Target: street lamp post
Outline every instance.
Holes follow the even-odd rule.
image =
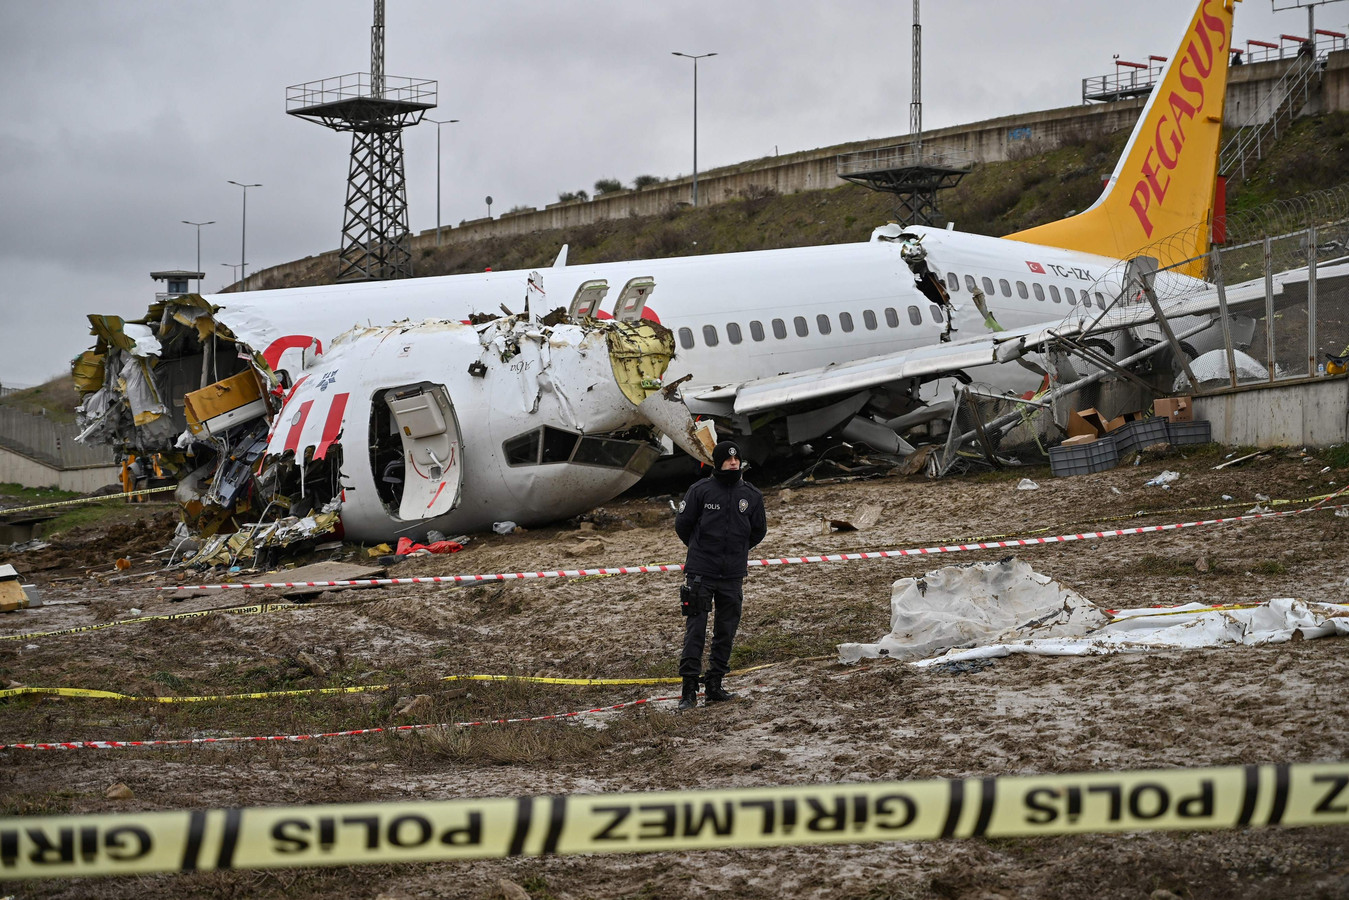
[[[221,263],[221,265],[232,269],[232,279],[231,284],[238,282],[238,271],[240,264]]]
[[[692,195],[692,205],[697,208],[698,202],[697,135],[697,63],[699,59],[706,58],[718,55],[714,52],[695,55],[673,51],[671,55],[692,59],[694,64],[693,95],[693,172]]]
[[[436,242],[438,248],[441,244],[441,132],[440,125],[457,123],[461,120],[454,119],[446,120],[437,120],[426,118],[424,119],[437,125],[437,174],[436,185],[437,209]]]
[[[240,266],[241,272],[242,290],[247,290],[246,278],[246,207],[247,189],[251,187],[260,187],[262,184],[246,184],[228,179],[228,183],[239,186],[243,189],[243,202],[241,236],[241,261]]]
[[[197,230],[197,253],[196,272],[198,273],[197,286],[197,292],[200,296],[201,290],[201,277],[202,272],[200,258],[201,260],[200,231],[201,227],[212,224],[216,224],[214,220],[206,222],[192,222],[185,220],[181,220],[181,223],[195,226]]]

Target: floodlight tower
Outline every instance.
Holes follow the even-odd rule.
[[[287,87],[287,113],[353,135],[338,280],[379,280],[412,276],[412,260],[401,129],[418,123],[426,111],[436,107],[437,83],[431,80],[384,76],[384,0],[374,0],[374,22],[371,32],[371,63],[369,73],[355,73]]]

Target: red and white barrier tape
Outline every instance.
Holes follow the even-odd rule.
[[[1292,516],[1309,512],[1344,508],[1345,505],[1329,506],[1318,505],[1302,509],[1268,512],[1172,524],[1145,526],[1075,534],[950,545],[935,547],[748,560],[748,567],[756,567],[910,557],[979,550],[1017,548],[1111,537],[1163,532],[1205,526]],[[233,583],[209,585],[183,585],[157,588],[162,591],[252,589],[307,587],[333,587],[494,582],[551,578],[638,574],[683,571],[683,564],[622,567],[467,575],[296,582]]]
[[[284,742],[298,742],[317,739],[412,732],[416,731],[536,722],[574,718],[590,713],[600,713],[644,706],[657,702],[679,700],[678,696],[660,696],[619,703],[614,705],[541,716],[447,723],[402,725],[308,734],[190,738],[131,741],[73,741],[38,743],[18,743],[0,744],[0,750],[50,750],[117,749],[223,744]]]

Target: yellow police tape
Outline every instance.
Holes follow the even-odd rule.
[[[6,516],[18,513],[23,513],[45,509],[115,500],[120,500],[137,496],[168,492],[177,490],[177,486],[165,486],[156,488],[142,489],[134,491],[56,501],[24,507],[0,509],[0,515]]]
[[[806,785],[723,790],[556,796],[0,818],[0,879],[343,865],[601,853],[716,849],[980,837],[997,838],[1150,830],[1227,829],[1266,826],[1349,825],[1349,762],[1031,776],[1017,776],[842,785]]]
[[[161,703],[193,703],[361,693],[394,689],[406,685],[394,683],[216,695],[182,696],[138,696],[103,690],[61,687],[23,687],[0,689],[0,700],[27,695],[44,695],[88,699],[101,699]],[[443,676],[435,680],[442,682],[508,682],[576,686],[615,686],[672,684],[682,682],[680,677],[632,678],[576,678],[541,676],[471,674]],[[767,663],[730,672],[729,677],[741,676],[779,665],[781,663]]]

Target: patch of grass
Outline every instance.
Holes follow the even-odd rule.
[[[1349,468],[1349,444],[1339,444],[1331,446],[1322,453],[1328,464],[1337,469],[1342,469]]]
[[[116,499],[70,508],[45,524],[44,535],[49,536],[68,531],[80,527],[103,525],[115,520],[140,518],[133,507],[129,507],[123,500]]]
[[[746,637],[738,637],[733,647],[730,662],[732,670],[772,662],[779,662],[796,658],[826,655],[834,652],[836,642],[824,634],[808,634],[769,628]]]
[[[18,483],[0,483],[0,494],[21,501],[26,505],[70,499],[81,496],[78,492],[57,489],[53,487],[29,488]]]
[[[1251,565],[1250,570],[1253,574],[1268,575],[1283,575],[1287,573],[1287,567],[1284,563],[1277,560],[1269,559],[1263,559]]]
[[[184,692],[189,689],[186,681],[177,675],[166,671],[161,671],[156,673],[152,676],[152,680],[169,688],[175,691]]]

